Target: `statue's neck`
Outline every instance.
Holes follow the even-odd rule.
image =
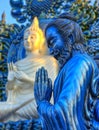
[[[35,51],[31,52],[33,51],[26,51],[27,58],[28,57],[32,57],[30,56],[34,57],[41,56],[40,52],[37,50]]]

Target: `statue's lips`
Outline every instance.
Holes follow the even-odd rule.
[[[32,48],[29,46],[25,46],[26,49],[29,50]]]

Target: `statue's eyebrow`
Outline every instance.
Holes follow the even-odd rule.
[[[54,36],[50,36],[48,39],[48,41],[54,39],[55,37]]]

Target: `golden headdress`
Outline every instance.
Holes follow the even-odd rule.
[[[44,33],[40,27],[39,26],[39,22],[37,17],[34,17],[34,19],[31,25],[27,30],[33,34],[39,34],[39,37],[42,42],[44,40],[45,41]]]
[[[44,36],[43,32],[39,26],[39,22],[37,17],[34,17],[34,19],[30,27],[29,26],[29,30],[33,32],[37,32],[42,35],[43,34]]]
[[[37,17],[34,17],[34,19],[31,25],[27,30],[26,28],[26,33],[27,31],[31,33],[29,34],[32,34],[34,42],[36,46],[36,48],[37,48],[41,51],[45,51],[44,48],[41,48],[48,45],[45,45],[45,38],[43,30],[39,27],[39,22]],[[46,46],[46,48],[47,48],[47,47]]]

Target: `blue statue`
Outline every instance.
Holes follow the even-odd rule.
[[[52,85],[51,81],[48,76],[47,71],[43,68],[39,69],[37,73],[36,74],[35,82],[34,93],[36,99],[37,107],[40,118],[39,119],[40,124],[41,122],[42,128],[44,130],[86,130],[90,129],[93,130],[93,129],[97,130],[99,129],[96,125],[95,120],[95,108],[98,96],[99,96],[99,91],[98,87],[99,83],[99,71],[97,66],[93,59],[86,53],[86,47],[84,43],[84,39],[82,31],[80,27],[76,22],[76,20],[72,15],[68,14],[62,14],[60,17],[55,19],[48,24],[45,30],[45,34],[50,52],[50,54],[54,56],[58,61],[60,66],[60,71],[55,81],[53,91],[52,89]],[[51,95],[53,92],[54,98],[54,104],[53,106],[50,102]]]

